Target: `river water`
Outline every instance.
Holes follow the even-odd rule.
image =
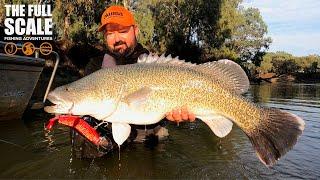
[[[180,124],[179,126],[172,124],[168,126],[170,138],[154,147],[150,147],[143,144],[131,144],[125,148],[121,149],[121,157],[119,161],[118,151],[114,151],[107,156],[96,159],[77,159],[72,156],[69,135],[69,129],[60,125],[55,127],[53,132],[46,133],[43,127],[49,116],[42,112],[34,112],[20,120],[0,121],[0,178],[140,178],[193,178],[210,179],[214,178],[225,179],[320,179],[320,84],[267,84],[263,85],[252,85],[249,92],[245,96],[252,101],[265,106],[279,108],[295,114],[303,118],[307,124],[304,132],[293,149],[286,154],[276,165],[268,169],[258,160],[248,139],[242,131],[235,126],[229,135],[221,139],[217,138],[202,122]]]

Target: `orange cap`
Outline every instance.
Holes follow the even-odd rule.
[[[98,27],[98,31],[102,31],[105,25],[112,23],[117,24],[124,26],[130,26],[135,25],[135,21],[133,16],[131,12],[122,6],[120,6],[114,5],[116,6],[111,6],[104,11],[101,17],[101,24],[99,28]]]

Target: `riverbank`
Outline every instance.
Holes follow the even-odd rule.
[[[289,82],[298,83],[316,83],[320,83],[320,73],[311,73],[305,74],[301,73],[298,73],[294,74],[284,74],[277,77],[271,78],[270,77],[270,82],[273,83],[285,83]]]
[[[259,75],[259,77],[253,77],[249,78],[251,84],[259,84],[263,82],[274,83],[286,83],[290,82],[295,83],[307,83],[309,84],[320,83],[320,73],[301,73],[287,74],[283,74],[278,76],[274,73],[269,73],[265,74]]]
[[[320,83],[320,73],[316,73],[304,74],[300,73],[300,74],[295,75],[295,82],[300,83]]]

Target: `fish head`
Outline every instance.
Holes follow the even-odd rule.
[[[93,92],[88,89],[84,88],[86,87],[80,88],[75,87],[71,84],[70,84],[58,87],[49,93],[47,98],[50,102],[54,104],[55,105],[45,107],[44,110],[49,113],[62,114],[86,115],[90,115],[90,114],[95,106],[96,101],[92,98],[92,94]]]

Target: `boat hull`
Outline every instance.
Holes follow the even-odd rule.
[[[9,55],[4,54],[0,53],[0,121],[3,120],[19,119],[23,114],[27,106],[40,75],[43,69],[44,65],[44,60],[39,58],[34,58],[21,56]]]

